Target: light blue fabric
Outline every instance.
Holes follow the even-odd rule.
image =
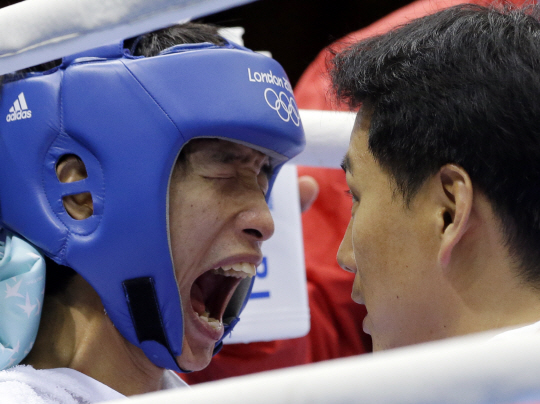
[[[5,369],[16,365],[22,361],[32,348],[38,331],[44,295],[45,283],[45,260],[37,250],[25,241],[0,228],[0,369]]]

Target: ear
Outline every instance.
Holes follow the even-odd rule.
[[[64,183],[79,181],[88,177],[85,165],[80,158],[74,155],[65,155],[58,161],[56,168],[56,173],[59,180]],[[63,201],[64,207],[69,215],[76,220],[82,220],[90,217],[93,213],[93,203],[91,194],[87,192],[64,196]]]
[[[441,168],[437,175],[437,180],[440,184],[441,196],[440,228],[441,240],[438,260],[442,268],[446,268],[449,264],[456,245],[460,242],[470,225],[470,216],[473,205],[473,190],[472,183],[468,174],[463,168],[453,164],[447,164]]]

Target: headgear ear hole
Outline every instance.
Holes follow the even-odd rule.
[[[85,164],[77,155],[73,154],[66,154],[61,156],[58,160],[56,164],[56,174],[59,181],[63,183],[74,182],[82,180],[87,178],[88,176]]]
[[[93,215],[94,210],[93,207],[93,201],[92,196],[90,192],[83,192],[77,194],[67,195],[62,198],[64,208],[69,215],[71,217],[76,220],[83,220],[88,218]]]

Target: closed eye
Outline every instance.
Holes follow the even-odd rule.
[[[224,175],[222,176],[202,176],[203,178],[211,180],[221,180],[232,179],[236,177],[232,175]]]

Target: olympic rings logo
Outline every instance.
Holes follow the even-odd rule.
[[[295,101],[293,97],[288,97],[285,93],[281,91],[278,95],[272,88],[267,88],[264,93],[265,99],[268,105],[274,110],[275,110],[281,119],[286,122],[291,121],[298,127],[300,123],[300,118],[297,107]]]

